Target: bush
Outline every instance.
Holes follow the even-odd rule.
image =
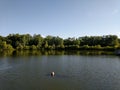
[[[33,45],[29,47],[31,48],[29,49],[33,50],[36,50],[38,48],[34,45]]]

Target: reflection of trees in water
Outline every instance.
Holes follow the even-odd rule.
[[[113,55],[114,53],[113,52],[103,51],[82,51],[81,50],[80,55]]]
[[[4,50],[0,51],[0,56],[12,56],[13,52],[13,50]]]
[[[36,55],[113,55],[114,53],[115,52],[101,51],[92,51],[80,50],[82,51],[72,50],[65,51],[63,50],[64,51],[50,50],[40,50],[42,51],[38,50],[18,50],[20,51],[16,50],[14,51],[10,50],[6,50],[4,51],[0,51],[0,56],[29,56],[33,55],[31,56]]]
[[[64,55],[64,51],[59,51],[53,50],[50,50],[46,51],[42,51],[42,54],[45,55]]]
[[[14,55],[17,56],[26,56],[37,55],[41,55],[41,52],[36,50],[31,50],[33,51],[29,50],[22,50],[18,51],[14,51]]]

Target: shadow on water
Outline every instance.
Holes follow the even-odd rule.
[[[48,55],[115,55],[114,52],[106,51],[92,51],[80,50],[82,51],[76,50],[70,50],[64,51],[50,50],[44,51],[46,50],[39,51],[41,50],[24,50],[16,51],[18,50],[14,51],[10,51],[6,50],[4,51],[0,51],[0,56],[6,57],[7,56],[33,56]]]
[[[71,78],[73,76],[70,76],[59,74],[54,75],[56,76],[51,76],[51,74],[47,74],[44,76],[51,78],[59,78],[63,79],[67,78]]]

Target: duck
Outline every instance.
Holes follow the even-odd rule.
[[[51,72],[51,76],[55,76],[55,72]]]

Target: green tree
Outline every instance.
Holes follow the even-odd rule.
[[[20,42],[20,35],[18,34],[9,34],[7,37],[7,43],[11,45],[12,45],[12,47],[16,49],[17,45],[18,46]]]
[[[44,47],[47,49],[48,47],[48,42],[46,40],[45,43]]]
[[[0,49],[3,50],[12,50],[13,48],[11,45],[6,43],[6,41],[2,41],[2,43],[0,45]]]

